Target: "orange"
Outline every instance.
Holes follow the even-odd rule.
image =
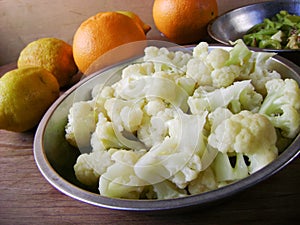
[[[189,44],[197,42],[202,39],[207,37],[207,33],[206,28],[208,23],[217,16],[218,12],[218,8],[216,0],[184,0],[186,1],[178,0],[155,0],[153,7],[153,18],[156,26],[158,30],[164,34],[169,40],[178,44]]]
[[[142,27],[136,23],[133,19],[121,13],[113,12],[101,12],[96,15],[89,18],[80,25],[75,34],[73,40],[73,54],[75,62],[81,72],[85,73],[92,64],[94,62],[101,56],[105,53],[121,45],[128,43],[137,41],[146,40],[146,35]]]

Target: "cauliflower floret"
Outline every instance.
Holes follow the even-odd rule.
[[[273,79],[266,83],[267,94],[258,113],[265,114],[275,127],[280,129],[283,136],[289,138],[293,138],[299,133],[300,127],[300,90],[298,85],[296,81],[292,79],[284,79],[286,80],[278,79]]]
[[[222,87],[226,87],[232,84],[235,80],[240,75],[241,67],[234,65],[224,66],[224,65],[228,58],[229,52],[225,50],[220,51],[216,49],[211,51],[207,56],[206,60],[197,58],[193,58],[188,62],[187,67],[187,77],[193,78],[197,83],[197,85],[202,86],[208,86],[206,85],[212,86],[218,88]]]
[[[154,98],[147,103],[144,108],[145,113],[141,124],[137,132],[137,138],[143,142],[148,149],[162,142],[168,134],[169,130],[167,121],[168,121],[174,118],[174,109],[171,108],[164,102],[159,98]]]
[[[187,63],[186,77],[194,79],[198,86],[212,85],[212,82],[211,73],[213,69],[210,65],[206,63],[206,59],[209,53],[208,50],[208,44],[205,42],[200,42],[193,50],[193,58],[190,59]]]
[[[209,167],[205,170],[200,172],[195,180],[191,181],[189,185],[188,186],[188,190],[190,194],[197,194],[213,190],[219,187],[212,169]]]
[[[194,92],[196,85],[196,81],[192,78],[188,77],[173,73],[159,72],[155,72],[153,75],[153,77],[164,78],[172,81],[173,82],[185,91],[189,95],[190,95]]]
[[[146,114],[150,116],[154,116],[163,111],[167,108],[169,107],[167,103],[162,100],[164,99],[158,98],[150,98],[147,103],[144,107],[144,110]]]
[[[185,90],[178,85],[172,80],[163,77],[153,76],[146,77],[146,76],[136,80],[130,80],[126,79],[122,80],[114,85],[115,90],[117,98],[122,98],[126,100],[133,100],[152,97],[157,97],[162,99],[176,107],[180,107],[185,113],[188,109],[188,106],[186,101],[189,95]]]
[[[113,164],[113,162],[111,159],[111,155],[115,150],[113,149],[109,151],[101,150],[94,150],[90,153],[86,153],[82,154],[78,157],[75,166],[74,164],[74,169],[76,177],[80,182],[88,186],[95,187],[97,187],[99,181],[99,177],[106,171],[109,166]]]
[[[198,174],[202,169],[201,157],[206,149],[204,142],[202,133],[205,122],[207,113],[202,115],[189,115],[179,112],[178,117],[168,122],[169,126],[169,135],[159,144],[154,146],[142,157],[138,161],[135,166],[135,171],[137,176],[151,184],[163,182],[163,180],[167,179],[175,183],[177,187],[182,188],[186,187],[187,183],[196,178]]]
[[[188,98],[188,104],[193,115],[194,114],[200,114],[204,111],[208,111],[211,112],[220,107],[227,107],[234,111],[234,113],[241,110],[240,98],[243,91],[253,88],[249,79],[244,81],[234,82],[233,84],[225,88],[216,89],[212,88],[212,90],[207,90],[207,87],[203,87],[201,86],[195,90],[194,95]]]
[[[97,123],[95,131],[92,135],[92,144],[94,148],[105,149],[115,148],[132,149],[145,149],[145,147],[143,143],[142,143],[138,140],[131,138],[136,136],[129,132],[126,132],[122,133],[123,130],[119,130],[119,127],[112,122],[107,119],[102,113],[99,113],[98,118],[98,123]]]
[[[126,148],[125,144],[120,141],[116,135],[116,130],[118,130],[114,128],[113,123],[106,118],[102,113],[99,113],[98,118],[98,120],[95,131],[92,135],[92,144],[94,148],[105,149],[107,150],[111,148]]]
[[[162,200],[163,199],[170,199],[182,197],[187,196],[187,193],[185,189],[180,189],[173,183],[167,180],[161,181],[163,182],[152,184],[154,193],[155,191],[156,199]]]
[[[138,128],[141,124],[143,116],[143,112],[142,108],[144,104],[144,100],[143,99],[139,101],[127,101],[115,98],[111,98],[106,101],[104,106],[111,121],[117,126],[120,131],[126,130],[133,133],[133,132],[137,131]]]
[[[252,113],[249,111],[241,111],[240,113],[233,115],[219,124],[208,137],[208,144],[217,149],[223,154],[227,154],[227,157],[234,155],[241,154],[249,158],[250,165],[247,166],[249,174],[251,174],[265,166],[276,158],[278,154],[276,143],[277,137],[275,129],[269,120],[263,115],[256,113]],[[223,169],[222,165],[218,165],[214,167],[216,175],[221,174]],[[234,180],[237,178],[233,176],[230,180]],[[238,163],[238,167],[242,164]]]
[[[176,173],[167,180],[169,180],[173,182],[178,187],[182,189],[186,188],[187,184],[196,178],[200,171],[202,171],[201,153],[199,153],[203,151],[203,149],[201,149],[206,147],[202,146],[202,148],[197,149],[194,154],[191,154],[189,159],[187,160],[186,165],[185,165]]]
[[[187,69],[186,76],[195,80],[199,86],[211,86],[212,84],[212,79],[211,74],[212,70],[205,62],[198,58],[192,58],[187,64]]]
[[[258,112],[258,111],[261,106],[263,100],[263,96],[257,92],[255,90],[253,86],[251,85],[250,85],[244,89],[241,93],[240,95],[239,102],[235,102],[236,104],[232,103],[232,108],[238,108],[235,112],[241,111],[242,109],[244,110],[248,110],[252,112]]]
[[[184,76],[184,74],[180,73],[170,73],[170,72],[155,68],[155,64],[151,62],[143,62],[145,63],[141,63],[130,65],[122,70],[122,79],[114,85],[113,85],[118,91],[118,87],[123,87],[121,86],[126,85],[129,83],[133,83],[137,80],[142,78],[146,76],[156,77],[169,79],[170,80],[174,82],[180,87],[184,89],[188,94],[192,94],[194,90],[196,85],[196,81],[194,79]]]
[[[282,105],[280,109],[282,110],[279,114],[270,116],[268,116],[274,127],[279,128],[283,137],[286,138],[290,139],[296,137],[300,130],[300,114],[298,110],[296,110],[294,106],[286,104],[287,105]]]
[[[259,52],[255,52],[252,57],[253,57],[252,61],[254,62],[254,68],[253,70],[249,75],[247,79],[251,79],[256,91],[260,93],[264,96],[266,95],[266,90],[265,86],[266,82],[273,79],[277,79],[281,78],[280,74],[276,71],[275,70],[271,71],[268,68],[268,61],[271,57],[275,55],[274,53]]]
[[[233,65],[229,65],[231,66],[226,66],[213,70],[211,74],[212,80],[212,86],[216,88],[226,87],[231,85],[239,75],[240,73],[240,67]]]
[[[214,130],[222,121],[232,116],[233,115],[231,111],[228,109],[224,107],[218,107],[217,109],[212,112],[208,115],[208,120],[209,128],[210,132]]]
[[[186,70],[186,65],[192,56],[190,52],[188,52],[182,48],[181,51],[170,51],[166,48],[159,48],[152,46],[145,48],[145,52],[144,61],[149,62],[153,62],[155,67],[155,71],[167,71],[173,73],[173,72],[179,74],[185,74]]]
[[[140,63],[132,64],[128,66],[122,70],[122,79],[138,79],[143,76],[151,76],[155,71],[154,64],[150,62],[146,62],[144,63]]]
[[[96,85],[92,90],[92,98],[99,101],[103,101],[107,99],[112,98],[114,95],[114,89],[110,86],[103,86],[101,83],[100,85]],[[102,103],[101,105],[103,105]]]
[[[143,180],[136,176],[135,172],[133,167],[137,161],[145,152],[143,151],[135,151],[119,149],[119,150],[113,153],[111,157],[114,163],[107,168],[106,172],[102,174],[99,180],[99,191],[102,196],[112,197],[116,198],[139,199],[144,189],[148,184]]]
[[[67,141],[72,145],[79,148],[82,153],[90,151],[90,143],[91,135],[94,131],[96,126],[96,120],[94,102],[92,101],[81,101],[73,104],[69,111],[68,118],[68,122],[65,128],[66,133],[65,136]]]
[[[254,52],[250,51],[241,39],[240,39],[235,42],[231,43],[234,45],[233,49],[229,52],[230,56],[225,65],[226,66],[235,65],[240,67],[240,71],[239,75],[238,80],[252,80],[252,83],[256,91],[265,96],[265,84],[268,80],[276,78],[280,78],[280,74],[275,71],[269,71],[269,59],[277,53],[269,52]]]
[[[112,98],[114,93],[114,88],[107,86],[103,87],[103,85],[96,85],[92,90],[92,100],[76,102],[73,104],[69,111],[68,118],[68,122],[65,128],[65,132],[66,132],[65,136],[67,141],[72,145],[79,148],[82,153],[86,153],[90,152],[91,148],[90,140],[92,134],[95,130],[98,118],[97,114],[101,113],[106,117],[106,111],[104,107],[106,100]]]
[[[195,90],[197,84],[195,80],[191,78],[184,76],[185,77],[181,77],[175,80],[176,84],[187,92],[188,95],[191,96]]]
[[[252,55],[252,53],[241,39],[239,39],[234,42],[230,43],[234,45],[234,46],[231,51],[230,49],[229,55],[229,59],[226,61],[225,66],[233,65],[242,66],[247,65],[248,62]]]
[[[228,51],[224,49],[220,49],[219,48],[211,50],[211,52],[207,55],[206,59],[205,59],[208,64],[212,66],[213,69],[218,69],[224,67],[225,64],[229,58],[230,55]]]
[[[193,57],[205,61],[209,53],[208,48],[208,43],[204,42],[200,42],[198,45],[197,44],[193,50]]]

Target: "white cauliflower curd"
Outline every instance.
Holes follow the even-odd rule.
[[[109,86],[100,86],[96,84],[91,93],[91,99],[74,103],[69,112],[65,137],[70,144],[77,147],[81,152],[74,167],[75,174],[78,180],[85,185],[98,188],[100,195],[115,198],[138,199],[169,199],[207,192],[249,176],[272,162],[284,148],[278,144],[282,139],[291,140],[300,132],[300,88],[295,80],[282,78],[278,72],[269,70],[268,63],[273,54],[250,51],[242,41],[238,40],[230,50],[215,48],[209,49],[207,42],[200,42],[191,52],[150,46],[146,48],[144,58],[121,69],[120,80]]]

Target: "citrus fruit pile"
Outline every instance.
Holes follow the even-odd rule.
[[[52,37],[41,38],[31,42],[21,51],[17,63],[18,68],[8,72],[0,78],[0,129],[8,130],[18,132],[23,132],[34,128],[39,122],[46,111],[59,96],[60,90],[70,86],[75,75],[82,73],[88,75],[87,71],[99,58],[111,50],[123,45],[139,41],[145,41],[147,38],[147,32],[152,28],[142,21],[138,15],[130,11],[116,11],[112,12],[101,12],[85,20],[77,29],[74,34],[72,46],[62,40]],[[216,0],[192,0],[188,1],[170,0],[155,0],[153,6],[153,18],[158,30],[164,34],[169,40],[178,44],[195,43],[205,36],[205,29],[208,22],[218,15]]]
[[[143,22],[135,13],[126,11],[119,11],[117,12],[103,12],[89,18],[80,25],[74,36],[73,45],[71,45],[62,40],[53,37],[41,38],[31,42],[21,51],[17,63],[18,68],[4,74],[0,79],[0,129],[3,129],[16,132],[23,132],[34,128],[39,122],[47,110],[58,97],[61,89],[69,86],[74,76],[80,70],[83,74],[93,62],[104,53],[118,46],[123,44],[140,40],[146,40],[146,33],[152,28]]]

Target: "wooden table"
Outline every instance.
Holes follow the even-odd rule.
[[[232,197],[217,205],[204,209],[180,213],[171,212],[162,214],[133,212],[111,210],[90,205],[73,199],[61,193],[50,185],[44,178],[36,166],[33,155],[33,143],[35,131],[21,133],[17,133],[0,130],[0,225],[31,224],[58,224],[62,225],[67,224],[120,224],[124,225],[128,224],[133,225],[166,224],[170,225],[183,224],[203,224],[207,225],[224,224],[268,224],[272,225],[276,224],[280,225],[287,224],[289,225],[296,224],[299,218],[300,208],[300,159],[296,159],[282,170],[268,179]],[[15,64],[12,64],[0,67],[0,76],[9,70],[15,67]]]

